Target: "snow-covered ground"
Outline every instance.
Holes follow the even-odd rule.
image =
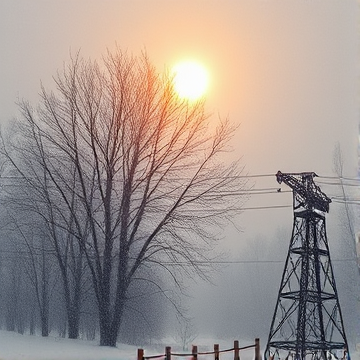
[[[137,347],[123,344],[118,344],[117,348],[105,347],[100,347],[97,341],[73,340],[54,337],[50,336],[46,338],[38,336],[22,335],[14,332],[0,331],[0,360],[102,360],[137,360]],[[195,342],[198,346],[198,352],[212,351],[214,342],[218,342],[220,346],[220,350],[231,348],[234,344],[230,341],[215,341],[211,339],[196,339]],[[144,347],[144,356],[149,356],[164,353],[165,346],[158,345],[150,347]],[[254,356],[254,349],[249,349],[240,352],[241,360],[252,360]],[[219,355],[221,360],[228,360],[233,359],[233,351]],[[183,351],[179,351],[170,341],[165,344],[172,346],[173,352],[178,352],[183,353]],[[202,360],[213,360],[213,355],[198,357]],[[189,357],[178,357],[173,356],[173,360],[189,360]],[[244,346],[251,345],[251,342],[240,341],[240,347]]]
[[[22,335],[14,332],[0,331],[0,360],[137,360],[137,347],[123,344],[118,344],[117,348],[107,347],[100,347],[97,341],[73,340],[54,337],[50,336],[46,338],[38,336]],[[196,339],[195,342],[198,346],[198,352],[212,351],[214,342],[219,343],[221,350],[228,349],[233,347],[233,341],[219,341],[207,339]],[[164,353],[165,346],[157,345],[158,346],[144,347],[144,356],[149,356]],[[254,349],[240,350],[240,356],[241,360],[254,360]],[[220,360],[233,360],[233,352],[221,353]],[[351,354],[351,360],[360,360],[360,348]],[[213,360],[213,355],[198,356],[198,360]],[[168,341],[166,345],[172,345],[172,352],[184,353]],[[173,356],[172,359],[177,360],[189,360],[190,357],[181,357]],[[240,347],[251,345],[251,342],[240,341]],[[158,359],[163,360],[163,358]]]
[[[136,360],[137,348],[133,346],[126,345],[122,345],[117,348],[105,347],[100,347],[97,342],[93,342],[80,340],[73,340],[60,338],[50,337],[45,338],[38,336],[22,335],[14,332],[0,331],[0,360],[96,360]]]

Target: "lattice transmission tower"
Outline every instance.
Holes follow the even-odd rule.
[[[330,200],[312,180],[317,175],[312,172],[307,173],[287,174],[279,172],[275,175],[279,184],[283,182],[293,190],[293,207],[294,215],[292,235],[283,273],[274,314],[265,351],[265,360],[276,360],[283,359],[304,360],[331,359],[332,355],[338,358],[349,357],[348,348],[338,296],[331,262],[325,224],[325,215],[329,210]]]

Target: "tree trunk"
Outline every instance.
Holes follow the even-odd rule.
[[[68,338],[73,339],[78,339],[79,335],[80,323],[81,297],[82,297],[81,291],[82,271],[82,254],[80,251],[77,256],[79,257],[78,261],[75,266],[74,273],[75,271],[75,282],[73,286],[71,286],[72,282],[69,278],[69,272],[70,266],[68,262],[64,262],[61,254],[57,253],[57,258],[60,269],[64,291],[64,296],[66,311],[67,322],[68,332]],[[71,296],[71,290],[73,294],[73,299]]]
[[[6,330],[9,331],[15,331],[15,315],[16,313],[11,304],[11,301],[9,301],[9,303],[7,307],[6,316]]]
[[[119,259],[117,274],[116,296],[115,300],[114,309],[111,321],[110,321],[110,311],[108,311],[107,318],[108,320],[104,323],[100,320],[100,345],[116,347],[117,339],[122,319],[123,311],[125,306],[127,289],[128,289],[128,283],[125,275],[126,273],[126,263],[127,265],[126,252],[121,250],[121,255]],[[108,309],[110,309],[109,302],[108,304]],[[101,330],[103,328],[103,333]]]
[[[69,302],[67,307],[68,327],[68,337],[71,339],[77,339],[79,336],[80,319],[81,297],[81,276],[82,266],[81,253],[79,256],[79,262],[77,265],[76,272],[74,290],[73,288],[74,294],[72,302],[69,294],[68,298],[65,300]],[[70,286],[67,282],[67,286],[68,292]],[[66,280],[68,283],[68,279],[65,279]]]
[[[41,316],[41,331],[42,337],[48,337],[49,333],[49,318],[48,313],[42,313]]]
[[[116,347],[117,339],[118,334],[121,322],[124,305],[124,298],[118,303],[122,306],[115,305],[114,312],[111,319],[110,310],[110,306],[109,297],[105,297],[102,302],[98,303],[99,311],[100,338],[100,346],[107,346]]]
[[[128,287],[128,283],[125,275],[126,273],[126,269],[127,259],[126,252],[122,251],[119,261],[118,267],[117,284],[115,304],[114,308],[114,312],[112,322],[112,330],[111,334],[113,337],[111,340],[114,345],[110,346],[116,346],[117,335],[118,335],[122,319],[124,309],[126,301],[126,295]]]
[[[71,309],[68,314],[68,338],[71,339],[78,339],[79,335],[80,314],[80,310],[78,306],[72,306]]]
[[[29,331],[30,335],[35,335],[35,318],[34,313],[32,310],[30,316],[30,320]]]
[[[50,305],[49,282],[49,270],[47,266],[46,254],[43,247],[42,252],[42,261],[41,284],[41,299],[40,306],[41,326],[42,336],[46,338],[49,334],[49,319]]]
[[[109,346],[116,346],[117,338],[119,332],[122,319],[123,311],[125,303],[125,298],[122,298],[119,303],[119,305],[115,307],[115,312],[112,323],[111,329],[111,339],[110,343],[113,344]]]
[[[100,346],[116,346],[111,344],[111,329],[110,306],[110,282],[106,279],[102,278],[99,288],[98,287],[97,301],[99,317],[100,337]]]
[[[100,346],[110,346],[115,347],[116,345],[116,334],[114,343],[113,338],[111,331],[111,324],[107,316],[99,309],[100,321],[99,319],[100,331]]]

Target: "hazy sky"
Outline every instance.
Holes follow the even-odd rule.
[[[51,78],[69,57],[69,53],[81,49],[83,55],[98,58],[116,44],[137,54],[145,47],[150,57],[160,70],[183,58],[195,58],[207,66],[211,76],[211,87],[208,97],[208,107],[215,115],[228,116],[236,123],[241,123],[236,143],[236,156],[243,156],[248,171],[252,173],[275,173],[279,168],[283,171],[316,171],[322,174],[331,174],[333,146],[339,140],[347,158],[349,175],[353,175],[357,141],[358,84],[357,73],[357,4],[355,0],[248,0],[219,1],[205,0],[131,0],[126,1],[58,0],[1,0],[0,5],[0,44],[1,54],[0,81],[0,120],[5,120],[17,114],[14,102],[19,97],[35,100],[41,80],[45,85],[51,84]]]
[[[322,175],[332,175],[332,153],[338,141],[343,151],[347,176],[356,176],[359,102],[358,79],[359,60],[358,31],[358,6],[356,0],[168,0],[42,0],[0,0],[0,122],[17,115],[15,103],[18,97],[36,101],[41,81],[47,86],[51,86],[51,78],[69,57],[69,52],[80,50],[85,57],[98,58],[117,43],[122,48],[137,53],[146,48],[150,58],[160,70],[184,58],[193,58],[205,64],[210,72],[211,82],[208,97],[208,109],[216,115],[227,116],[237,124],[241,124],[234,142],[234,158],[242,156],[248,174],[274,174],[279,170],[286,172],[314,171]],[[239,223],[244,229],[243,238],[260,232],[271,233],[283,221],[291,228],[291,209],[277,210],[245,212]],[[249,203],[256,206],[290,204],[290,196],[270,200],[257,196]],[[274,178],[258,178],[256,187],[275,187],[276,183]]]
[[[238,155],[244,155],[244,162],[251,173],[275,173],[279,168],[283,171],[313,171],[330,174],[332,164],[331,153],[336,142],[340,142],[350,161],[354,160],[350,153],[356,152],[358,99],[357,82],[357,4],[355,0],[227,0],[223,1],[201,0],[119,0],[115,1],[71,0],[1,0],[0,5],[0,44],[1,54],[0,81],[0,119],[5,120],[16,114],[14,102],[18,96],[33,99],[39,90],[40,81],[49,86],[51,78],[69,57],[69,52],[81,49],[84,56],[98,58],[116,44],[137,54],[145,47],[150,57],[160,70],[185,57],[198,59],[208,67],[212,80],[208,101],[208,109],[241,124],[238,137]],[[349,173],[355,169],[349,164]]]

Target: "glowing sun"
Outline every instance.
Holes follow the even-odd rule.
[[[209,77],[205,67],[198,63],[194,61],[184,61],[175,65],[172,70],[174,78],[174,87],[179,97],[188,99],[189,100],[195,100],[203,96],[207,89],[209,81]]]

